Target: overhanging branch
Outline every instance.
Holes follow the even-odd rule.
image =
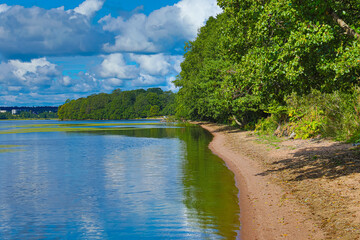
[[[333,10],[329,9],[328,11],[335,21],[339,24],[341,28],[345,30],[345,34],[356,38],[359,40],[360,40],[360,34],[357,33],[354,29],[350,28],[348,24],[343,20],[339,18],[339,17]]]

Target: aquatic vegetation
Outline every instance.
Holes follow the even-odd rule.
[[[122,123],[118,122],[120,123],[74,123],[54,124],[50,123],[46,124],[35,124],[23,125],[15,126],[13,127],[20,128],[29,128],[48,127],[83,127],[102,126],[128,126],[147,125],[164,125],[164,123]]]
[[[112,131],[117,130],[115,131],[124,130],[129,130],[144,129],[142,128],[133,128],[129,127],[121,128],[109,128],[83,127],[79,128],[63,127],[55,127],[49,128],[22,128],[0,131],[0,134],[7,134],[26,133],[33,133],[38,132],[36,133],[45,132],[82,132],[101,131]]]
[[[24,151],[24,150],[19,148],[19,147],[23,147],[23,145],[0,145],[0,153],[13,152]]]
[[[25,151],[23,149],[0,149],[0,153],[14,152]]]
[[[0,145],[0,149],[7,148],[12,148],[23,147],[23,145]]]
[[[10,134],[23,133],[44,132],[82,132],[101,131],[128,130],[141,129],[135,126],[160,126],[165,124],[163,123],[156,123],[158,122],[152,123],[122,123],[67,123],[61,124],[57,123],[35,124],[22,125],[12,126],[6,126],[0,130],[0,134]]]

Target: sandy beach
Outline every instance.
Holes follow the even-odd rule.
[[[340,170],[335,168],[331,164],[336,160],[335,156],[347,153],[352,162],[357,162],[358,152],[353,150],[350,144],[343,144],[322,140],[294,140],[284,139],[276,143],[262,139],[250,132],[243,132],[227,126],[208,123],[196,123],[215,135],[209,146],[211,150],[225,161],[230,170],[234,172],[237,185],[240,191],[240,202],[241,240],[256,239],[359,239],[359,201],[360,191],[357,185],[360,181],[359,170],[352,165]],[[349,188],[350,183],[354,185],[350,191]],[[339,189],[342,185],[344,189]]]

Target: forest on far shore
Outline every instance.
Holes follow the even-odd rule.
[[[175,94],[170,91],[164,91],[160,88],[150,88],[146,90],[141,89],[126,91],[119,89],[114,90],[111,94],[103,93],[91,95],[85,98],[80,98],[76,100],[67,100],[65,104],[59,107],[58,114],[59,119],[64,120],[83,120],[87,119],[100,120],[109,120],[128,119],[143,118],[167,115],[175,115]]]

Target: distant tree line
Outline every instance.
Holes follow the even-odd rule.
[[[12,107],[0,107],[1,112],[0,113],[0,119],[44,119],[57,118],[57,112],[58,108],[56,107],[49,106],[31,107],[22,107],[14,106]],[[11,112],[15,109],[15,113]]]
[[[150,88],[146,90],[142,89],[127,91],[122,91],[120,88],[115,90],[110,94],[103,93],[91,95],[85,98],[80,98],[76,100],[68,100],[58,108],[58,117],[62,120],[79,120],[92,119],[97,120],[110,119],[108,120],[124,119],[145,118],[166,115],[173,115],[175,112],[175,94],[170,91],[164,91],[160,88]]]

